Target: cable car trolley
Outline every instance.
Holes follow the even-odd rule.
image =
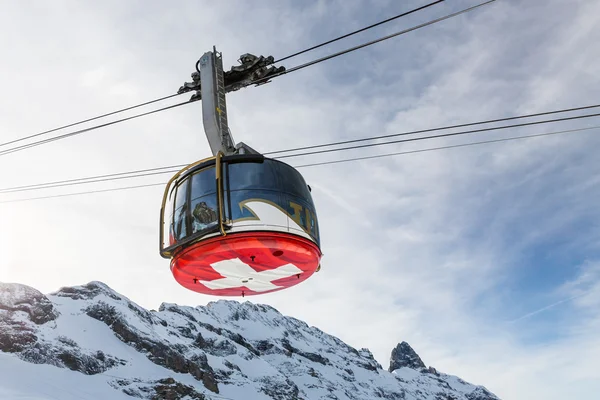
[[[240,296],[264,294],[293,286],[307,279],[320,268],[321,253],[317,215],[309,187],[299,172],[283,162],[265,157],[244,143],[235,144],[228,127],[225,93],[253,84],[267,83],[269,75],[280,73],[285,69],[271,66],[273,59],[246,54],[240,57],[241,64],[224,73],[221,54],[214,50],[205,53],[198,62],[191,83],[185,83],[179,92],[196,91],[191,100],[202,100],[203,125],[213,156],[187,166],[172,177],[165,188],[160,215],[160,255],[171,260],[171,272],[178,283],[189,289],[200,293],[221,296]]]

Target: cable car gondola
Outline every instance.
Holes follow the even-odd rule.
[[[265,157],[243,143],[235,147],[226,124],[224,94],[219,97],[219,84],[209,84],[217,81],[222,71],[221,57],[214,51],[205,54],[199,61],[202,86],[201,92],[205,130],[214,156],[187,166],[172,177],[165,189],[162,202],[160,221],[160,255],[171,260],[171,272],[178,283],[191,290],[201,293],[220,296],[241,296],[263,294],[288,288],[306,280],[320,268],[321,253],[317,215],[309,187],[300,173],[288,164]]]

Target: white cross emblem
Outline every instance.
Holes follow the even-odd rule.
[[[211,266],[216,272],[225,277],[210,281],[198,281],[210,289],[222,289],[235,288],[244,286],[253,291],[258,292],[262,292],[282,288],[272,283],[272,281],[297,275],[304,272],[294,265],[289,263],[274,269],[258,272],[237,258],[233,259],[221,261],[211,264]]]

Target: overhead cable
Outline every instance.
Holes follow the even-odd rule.
[[[375,44],[419,29],[469,12],[494,2],[497,0],[490,0],[479,4],[445,16],[427,22],[380,38],[327,56],[299,65],[263,78],[259,79],[248,84],[248,86],[263,83],[280,76],[292,73],[305,68],[343,55],[363,48]]]
[[[93,176],[85,178],[73,179],[63,181],[51,182],[35,185],[22,186],[13,188],[1,189],[0,193],[4,194],[24,192],[34,190],[49,189],[53,188],[119,180],[166,174],[174,174],[187,165],[186,164],[167,167],[155,168],[105,175]],[[338,160],[318,162],[308,164],[294,165],[293,168],[303,168],[321,165],[337,164],[343,162],[363,160],[367,160],[379,157],[387,157],[395,155],[419,153],[436,150],[447,149],[458,147],[472,146],[478,144],[502,142],[545,136],[557,135],[566,133],[600,129],[600,125],[595,126],[529,135],[488,140],[483,141],[444,146],[421,150],[415,150],[392,153],[362,157],[356,157],[342,160]],[[157,170],[164,170],[159,172],[153,172]],[[165,170],[167,168],[177,168]]]
[[[0,193],[5,193],[26,191],[79,184],[99,182],[110,180],[105,178],[120,177],[117,179],[126,179],[151,175],[155,175],[154,171],[167,170],[158,174],[175,172],[189,164],[180,164],[125,172],[101,175],[35,184],[4,188],[0,189]],[[496,122],[501,122],[532,117],[582,110],[600,107],[600,105],[585,106],[537,113],[469,123],[422,130],[382,136],[369,137],[347,141],[334,142],[326,144],[316,145],[267,153],[266,154],[284,153],[295,150],[307,149],[380,139],[411,134],[444,130],[453,128],[471,126]],[[482,129],[459,132],[450,135],[457,135],[497,130],[502,129],[563,121],[573,119],[584,118],[590,116],[597,116],[598,114],[580,116],[542,121]],[[274,159],[314,154],[314,152],[277,157],[273,157]],[[416,140],[424,140],[439,137],[439,135],[411,139],[411,141]],[[399,143],[397,141],[376,143],[375,145],[382,145]],[[331,149],[327,152],[333,152],[337,150],[351,149],[349,148],[343,148],[341,149]]]
[[[20,151],[55,141],[78,135],[87,132],[112,125],[126,121],[149,115],[181,106],[190,103],[190,101],[184,101],[186,102],[179,103],[154,110],[138,114],[128,117],[87,128],[50,138],[1,151],[0,152],[0,156]]]
[[[427,152],[478,145],[512,141],[555,135],[600,129],[600,126],[566,130],[529,135],[474,142],[423,149],[382,154],[378,155],[350,158],[346,159],[306,164],[293,166],[298,169],[311,167],[372,159],[403,155]],[[7,203],[13,203],[54,198],[61,197],[65,197],[90,194],[125,190],[158,186],[164,186],[168,183],[166,182],[152,184],[131,186],[101,190],[71,193],[59,195],[37,197],[21,199],[0,201],[0,204]]]
[[[37,137],[68,128],[103,118],[120,113],[148,105],[175,97],[184,93],[178,93],[156,99],[107,113],[94,117],[72,123],[48,130],[6,142],[0,144],[1,147]],[[377,23],[355,31],[304,50],[294,53],[273,62],[276,63],[296,56],[345,38],[383,24],[424,9],[444,1],[445,0],[439,0],[434,2],[387,19]],[[18,152],[18,148],[10,149]]]
[[[59,195],[55,195],[39,197],[31,198],[20,199],[14,200],[0,201],[0,204],[12,203],[28,201],[35,200],[47,199],[64,197],[68,197],[78,195],[82,195],[100,193],[116,191],[135,189],[142,188],[157,186],[164,186],[166,183],[153,183],[155,184],[150,184],[124,187],[108,189],[83,192],[71,193]]]
[[[72,123],[48,130],[2,143],[0,143],[0,147],[12,144],[29,139],[44,135],[78,125],[96,120],[127,111],[172,98],[180,94],[174,94],[167,96],[163,97],[118,110],[100,115],[92,118],[90,118]]]
[[[278,154],[296,151],[333,146],[368,141],[415,134],[446,130],[493,123],[502,122],[513,120],[549,115],[591,109],[600,107],[600,104],[565,109],[522,115],[494,119],[467,123],[451,125],[399,133],[354,139],[350,140],[333,142],[329,143],[299,147],[291,149],[273,151],[262,153],[266,155]]]
[[[410,142],[447,137],[498,130],[512,128],[528,126],[573,120],[600,116],[600,112],[595,114],[591,114],[579,116],[540,121],[495,127],[485,128],[474,130],[465,131],[421,137],[411,138],[391,141],[378,143],[372,143],[341,148],[330,149],[307,152],[276,157],[272,158],[280,159],[319,154],[341,151],[386,145]]]
[[[475,9],[491,3],[497,0],[490,0],[474,6],[419,25],[363,44],[310,62],[302,64],[282,72],[254,81],[250,85],[259,84],[270,80],[282,75],[291,73],[316,64],[365,47],[430,25],[474,10]],[[86,132],[104,127],[129,120],[169,109],[190,103],[190,101],[185,102],[155,110],[150,112],[139,114],[126,118],[73,132],[36,142],[31,143],[2,151],[0,151],[0,156],[24,150],[30,148],[77,135]]]
[[[434,2],[427,4],[423,6],[397,15],[376,23],[360,29],[354,31],[330,40],[323,42],[319,44],[298,52],[292,54],[274,61],[273,63],[277,63],[305,53],[327,45],[343,39],[368,30],[392,21],[411,14],[422,10],[432,6],[440,3],[445,0],[439,0]]]
[[[379,158],[401,155],[435,151],[439,150],[457,148],[485,144],[504,142],[539,137],[578,132],[590,130],[600,129],[600,126],[595,126],[583,128],[566,130],[537,134],[513,137],[466,143],[454,145],[450,145],[431,148],[382,154],[370,156],[358,157],[346,159],[312,163],[295,166],[295,168],[302,168],[349,162]]]
[[[189,164],[185,164],[179,165],[161,167],[137,170],[125,172],[100,175],[82,178],[77,178],[65,180],[47,182],[45,183],[19,186],[0,189],[0,193],[8,193],[18,191],[26,191],[34,189],[43,189],[61,186],[66,186],[72,183],[79,183],[77,182],[86,183],[90,180],[95,181],[99,179],[124,176],[125,175],[138,174],[176,168],[182,168]]]
[[[29,187],[18,189],[6,190],[0,191],[1,194],[15,193],[38,190],[80,185],[93,183],[113,181],[152,176],[168,174],[173,174],[179,171],[179,169],[172,170],[167,170],[156,172],[135,173],[131,174],[129,173],[111,174],[103,178],[88,178],[80,180],[74,179],[67,183],[59,183],[51,185],[32,185]]]

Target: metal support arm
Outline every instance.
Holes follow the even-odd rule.
[[[190,101],[202,100],[202,111],[204,128],[212,152],[215,156],[220,152],[226,155],[235,154],[259,154],[257,151],[243,143],[235,144],[228,126],[226,101],[225,96],[227,92],[235,91],[253,84],[264,84],[269,82],[268,77],[285,71],[285,67],[275,67],[271,65],[274,61],[273,57],[258,57],[251,54],[243,54],[238,61],[241,65],[232,67],[230,71],[223,72],[222,56],[213,46],[213,51],[205,53],[196,64],[196,70],[192,75],[192,82],[187,82],[179,89],[178,93],[193,91],[197,92],[191,97]]]
[[[227,110],[225,96],[225,89],[223,76],[222,57],[215,51],[205,53],[201,58],[199,63],[200,67],[200,74],[202,106],[203,123],[206,135],[213,155],[217,155],[220,152],[227,154],[234,154],[236,150],[233,138],[229,130],[227,118]]]

